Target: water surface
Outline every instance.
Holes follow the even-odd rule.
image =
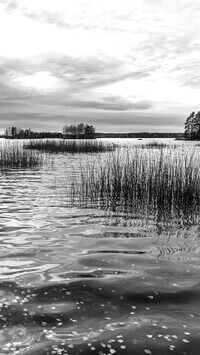
[[[42,355],[49,354],[154,354],[178,354],[199,355],[200,343],[200,313],[199,309],[200,289],[199,277],[200,263],[199,225],[193,225],[188,228],[177,228],[161,231],[153,220],[149,221],[138,220],[96,209],[69,207],[66,193],[66,183],[70,184],[73,175],[78,172],[79,162],[84,160],[86,156],[56,155],[53,165],[45,165],[41,168],[27,171],[8,171],[0,172],[1,183],[0,228],[0,354]],[[121,144],[136,144],[136,140],[120,140]]]

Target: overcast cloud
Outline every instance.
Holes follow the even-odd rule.
[[[1,38],[0,63],[0,129],[12,124],[39,129],[60,130],[65,123],[84,122],[94,124],[99,131],[182,131],[185,119],[190,112],[200,109],[199,99],[200,95],[200,34],[198,30],[200,14],[199,0],[183,0],[179,1],[169,0],[55,0],[0,0],[0,34]]]

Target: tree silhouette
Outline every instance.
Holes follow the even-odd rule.
[[[95,137],[95,128],[91,125],[81,123],[77,125],[68,125],[70,126],[65,125],[63,128],[63,134],[65,138],[69,138],[88,139],[94,139]]]
[[[200,111],[196,113],[194,112],[192,112],[187,118],[185,124],[185,129],[184,136],[185,134],[185,139],[191,140],[200,139]]]

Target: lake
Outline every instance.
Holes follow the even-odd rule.
[[[161,231],[153,219],[133,218],[122,214],[112,213],[97,206],[69,205],[69,197],[66,191],[80,171],[80,163],[85,166],[102,155],[103,160],[107,152],[95,154],[64,154],[48,155],[43,166],[24,170],[9,169],[0,171],[1,208],[0,215],[0,325],[0,354],[40,355],[55,354],[100,354],[162,355],[171,354],[200,355],[200,312],[199,308],[200,290],[199,274],[200,270],[200,254],[199,223],[194,223],[189,226],[177,225]],[[116,143],[127,148],[134,144],[144,144],[153,140],[119,139],[117,140],[102,140]],[[180,145],[192,150],[195,143],[164,139],[155,141]]]

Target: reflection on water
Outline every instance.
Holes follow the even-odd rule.
[[[128,219],[101,211],[66,207],[67,204],[63,182],[69,180],[71,163],[75,168],[78,157],[57,155],[54,166],[23,172],[1,172],[0,239],[0,354],[42,355],[49,354],[150,354],[154,355],[167,354],[180,354],[199,355],[200,343],[200,313],[199,309],[200,289],[199,277],[200,263],[199,226],[194,224],[191,228],[167,230],[162,234],[154,222]]]

